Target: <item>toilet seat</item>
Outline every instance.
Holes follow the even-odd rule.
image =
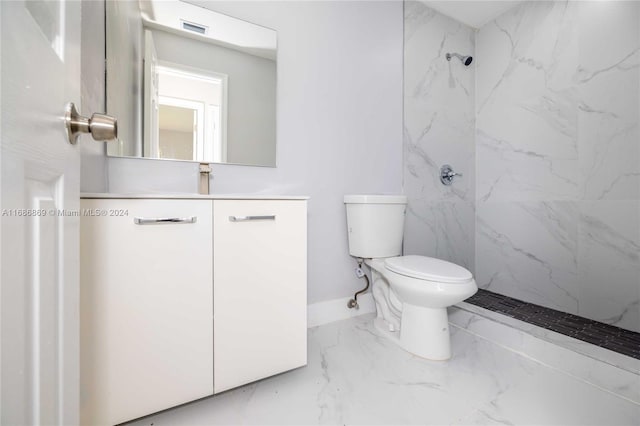
[[[442,260],[424,256],[409,255],[390,258],[385,260],[385,268],[395,273],[409,277],[423,280],[454,284],[461,283],[466,283],[473,279],[471,272],[464,268],[453,263]]]

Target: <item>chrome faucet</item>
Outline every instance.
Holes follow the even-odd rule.
[[[199,163],[199,178],[198,193],[204,195],[210,195],[210,174],[212,170],[210,163]]]

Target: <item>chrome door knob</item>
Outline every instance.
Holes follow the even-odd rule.
[[[449,165],[443,165],[440,170],[440,179],[441,183],[448,186],[452,184],[454,177],[458,176],[463,177],[462,173],[458,173],[454,172],[452,167]]]
[[[67,105],[65,111],[65,127],[69,143],[76,144],[80,134],[85,133],[90,133],[94,140],[107,142],[117,139],[118,130],[117,127],[117,121],[114,117],[104,114],[95,113],[89,118],[80,115],[77,111],[74,104],[70,102]]]

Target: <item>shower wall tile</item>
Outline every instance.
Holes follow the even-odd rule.
[[[640,187],[640,136],[638,131],[640,87],[640,4],[636,2],[612,2],[607,5],[589,2],[580,2],[579,47],[579,63],[575,79],[580,94],[579,115],[579,143],[581,170],[584,181],[583,198],[589,200],[621,200],[638,199]]]
[[[478,30],[476,42],[477,59],[476,110],[477,175],[476,204],[476,275],[480,286],[507,295],[640,332],[639,302],[640,298],[640,210],[640,2],[615,2],[527,2],[507,12]]]
[[[580,203],[578,258],[580,289],[579,298],[580,302],[579,315],[630,330],[640,332],[640,201],[592,201]]]
[[[404,88],[404,192],[409,197],[408,213],[405,228],[405,253],[428,255],[459,263],[473,270],[474,258],[474,222],[473,205],[475,197],[475,94],[474,65],[466,68],[456,57],[449,62],[445,59],[446,52],[456,52],[467,55],[474,55],[474,30],[429,8],[420,2],[405,1]],[[455,171],[464,174],[450,186],[443,186],[439,180],[439,169],[444,164],[451,164]]]
[[[406,254],[423,254],[453,261],[474,271],[479,286],[506,295],[640,332],[640,2],[524,2],[476,31],[438,13],[419,2],[407,1],[405,5],[404,99],[404,191],[409,196],[404,246]],[[451,186],[443,186],[438,179],[439,166],[448,163],[465,175]],[[444,59],[447,51],[475,55],[471,67]]]
[[[419,253],[423,255],[444,259],[461,265],[470,270],[475,270],[474,259],[474,228],[475,214],[473,203],[458,201],[438,201],[432,202],[421,199],[416,199],[408,205],[404,228],[411,231],[406,232],[404,243],[404,249],[407,254]]]
[[[477,161],[480,166],[477,177],[477,198],[484,201],[517,200],[523,201],[542,200],[573,200],[580,194],[580,176],[578,150],[578,94],[573,79],[578,60],[575,3],[529,2],[508,12],[479,30],[477,38]]]
[[[529,129],[521,130],[526,139],[542,141],[538,150],[514,140],[503,139],[490,133],[486,129],[478,128],[476,137],[477,143],[477,202],[495,201],[575,200],[580,190],[579,164],[577,158],[565,158],[544,152],[544,141],[552,141],[545,135],[539,135]],[[519,127],[513,121],[505,121],[505,126]],[[508,119],[518,121],[515,116]],[[550,149],[554,142],[549,142]],[[533,123],[532,128],[537,126]]]
[[[543,202],[533,201],[531,202],[488,202],[479,204],[477,208],[476,225],[476,280],[479,287],[495,292],[545,306],[571,313],[577,313],[579,308],[579,283],[577,257],[579,208],[576,202],[568,201],[555,201]]]

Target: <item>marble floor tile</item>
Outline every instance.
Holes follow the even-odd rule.
[[[447,362],[433,362],[414,357],[380,335],[372,325],[372,314],[314,328],[309,330],[309,359],[306,367],[132,422],[136,425],[301,424],[496,424],[628,424],[639,424],[640,406],[552,369],[456,327],[452,327],[453,358]]]

